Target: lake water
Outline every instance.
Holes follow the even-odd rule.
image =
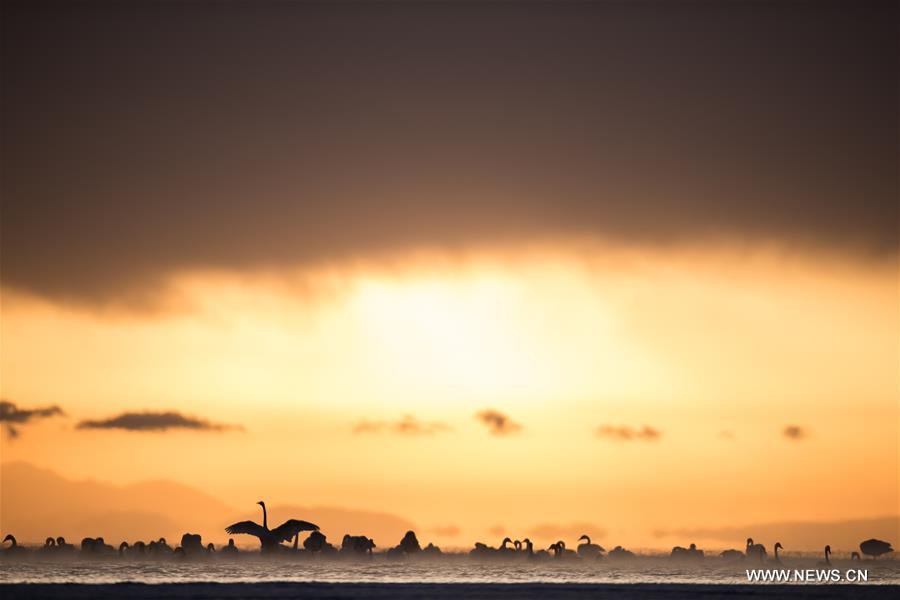
[[[262,560],[251,555],[238,560],[162,561],[129,562],[125,561],[72,560],[67,562],[0,562],[0,583],[65,583],[104,584],[130,582],[150,584],[189,583],[327,582],[335,583],[456,583],[659,584],[748,584],[746,570],[760,567],[747,561],[732,562],[717,558],[708,558],[698,562],[678,562],[665,557],[640,557],[625,561],[561,561],[490,563],[479,562],[462,555],[430,560],[390,561],[378,556],[366,561],[324,560]],[[844,584],[848,571],[867,570],[869,584],[900,584],[900,559],[883,559],[875,561],[834,560],[831,568],[837,569]],[[765,565],[765,569],[819,569],[816,557],[787,559],[783,566]]]

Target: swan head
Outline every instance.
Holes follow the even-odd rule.
[[[826,554],[832,553],[831,552],[831,550],[830,545],[826,545],[824,550]]]
[[[512,538],[506,537],[502,540],[502,544],[504,545],[508,544],[513,543],[513,540],[510,539]]]
[[[780,542],[776,542],[776,543],[774,546],[775,549],[783,549],[783,547]]]
[[[591,542],[591,540],[589,536],[585,534],[578,539],[578,541],[585,540],[589,545]]]
[[[754,542],[752,538],[747,538],[746,543],[747,547],[754,545]]]
[[[45,546],[46,546],[50,547],[55,545],[55,541],[52,537],[48,537],[45,541]]]
[[[256,503],[262,507],[265,507],[265,502],[263,501],[259,501]]]
[[[557,546],[558,545],[560,549],[565,549],[566,546],[564,541],[561,540],[557,542]]]
[[[60,536],[56,538],[56,542],[58,546],[62,546],[66,544],[65,538],[61,536]]]

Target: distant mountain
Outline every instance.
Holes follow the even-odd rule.
[[[67,479],[52,471],[21,462],[0,464],[0,532],[15,534],[20,541],[38,543],[48,536],[64,536],[75,543],[85,536],[103,536],[108,543],[165,537],[171,542],[179,540],[182,533],[189,531],[201,534],[205,540],[221,543],[228,538],[223,529],[226,524],[245,519],[262,520],[261,512],[238,510],[199,490],[167,480],[156,480],[121,486],[90,480],[75,481]],[[269,507],[270,526],[275,526],[288,518],[302,518],[319,524],[330,540],[339,543],[344,533],[364,533],[374,538],[380,547],[396,544],[413,523],[387,513],[329,507],[308,508],[273,505]],[[237,536],[236,541],[239,545],[256,546],[255,540],[247,536]]]
[[[151,481],[125,486],[118,486],[92,480],[74,481],[65,479],[53,471],[18,462],[0,465],[0,526],[4,532],[12,532],[21,540],[37,541],[49,536],[63,535],[71,541],[87,536],[102,536],[108,541],[144,539],[161,537],[178,538],[184,531],[198,531],[209,536],[221,531],[229,515],[234,515],[237,511],[209,495],[186,486],[168,481]],[[222,538],[223,533],[213,537]]]

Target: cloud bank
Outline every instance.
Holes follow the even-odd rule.
[[[381,421],[371,421],[365,420],[361,421],[353,427],[353,434],[386,433],[391,433],[403,436],[409,436],[432,435],[438,433],[450,431],[452,428],[445,423],[437,421],[429,422],[423,422],[411,415],[406,415],[401,419],[395,422]]]
[[[619,441],[656,441],[661,437],[662,433],[658,430],[652,427],[645,425],[639,429],[633,428],[629,426],[623,426],[601,425],[594,430],[595,437],[603,439],[609,439]]]
[[[0,120],[3,172],[2,283],[60,300],[101,302],[133,290],[153,290],[166,276],[194,269],[273,269],[425,246],[443,248],[589,236],[638,245],[727,240],[858,250],[861,256],[897,256],[897,86],[888,85],[898,71],[894,3],[747,3],[733,12],[703,2],[686,7],[664,3],[400,3],[389,9],[365,3],[223,3],[210,20],[208,9],[194,3],[92,1],[71,18],[71,2],[52,0],[4,2],[5,42],[17,51],[0,55]]]
[[[782,432],[783,436],[790,440],[795,441],[799,441],[804,439],[809,435],[806,429],[798,425],[789,425],[784,428]]]
[[[494,409],[486,409],[476,413],[475,418],[487,427],[491,434],[497,436],[505,436],[517,433],[522,430],[523,426],[511,420],[509,416]]]
[[[78,423],[77,429],[114,429],[143,432],[159,432],[177,429],[218,432],[232,430],[243,430],[243,426],[213,423],[207,420],[183,415],[174,411],[159,412],[148,411],[144,412],[126,412],[110,418],[97,420],[84,420]]]
[[[16,438],[20,435],[18,426],[24,425],[34,420],[65,415],[64,411],[59,406],[55,405],[30,409],[19,408],[15,403],[3,399],[0,403],[0,420],[10,438]]]

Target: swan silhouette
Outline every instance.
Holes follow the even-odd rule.
[[[2,543],[10,542],[10,547],[3,549],[2,553],[7,556],[14,557],[20,557],[28,554],[28,549],[18,545],[15,536],[8,533],[2,541]]]
[[[762,563],[767,554],[765,547],[761,544],[755,544],[752,538],[747,538],[746,547],[746,556],[749,558],[756,558]]]
[[[621,546],[617,546],[608,553],[609,558],[620,559],[628,559],[635,558],[635,554]]]
[[[60,536],[56,538],[56,546],[57,552],[74,553],[75,548],[73,544],[67,543],[64,537]]]
[[[230,538],[228,543],[229,544],[220,549],[220,553],[224,556],[236,556],[239,552],[238,548],[235,546],[234,539]]]
[[[318,526],[310,522],[294,519],[289,519],[275,529],[269,530],[267,523],[267,515],[266,504],[262,501],[256,503],[262,507],[264,519],[262,526],[250,520],[234,523],[224,529],[229,534],[246,534],[256,536],[260,541],[262,552],[270,552],[278,548],[282,542],[288,541],[300,532],[318,530]]]
[[[560,540],[551,545],[548,549],[553,551],[554,557],[558,559],[562,559],[575,558],[577,555],[575,551],[570,549],[567,549],[564,541]]]
[[[586,542],[577,546],[577,555],[584,558],[599,558],[605,550],[602,546],[592,543],[590,538],[586,533],[579,538],[579,541],[584,540]]]
[[[880,540],[872,538],[861,542],[859,546],[862,554],[876,558],[884,554],[895,552],[890,543]]]
[[[781,559],[779,555],[779,550],[784,548],[780,542],[776,542],[776,543],[773,548],[774,548],[774,557],[773,562],[778,564],[782,563]]]
[[[830,545],[826,545],[824,549],[825,560],[817,562],[817,566],[831,566],[830,556],[831,552]]]
[[[698,550],[695,543],[691,543],[688,549],[680,546],[674,546],[670,554],[670,558],[679,559],[696,559],[703,558],[703,550]]]

